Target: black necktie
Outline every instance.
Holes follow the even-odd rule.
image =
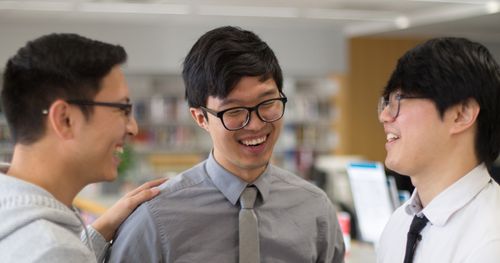
[[[428,220],[425,216],[421,217],[419,217],[415,215],[412,221],[407,237],[406,251],[405,254],[404,263],[409,263],[413,262],[414,253],[416,249],[417,243],[421,240],[421,236],[420,233],[422,230],[426,225],[428,221]]]

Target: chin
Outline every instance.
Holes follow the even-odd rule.
[[[251,170],[264,168],[267,165],[268,161],[262,160],[254,160],[256,161],[248,162],[243,163],[243,167],[244,165],[245,169],[247,169]]]
[[[398,166],[396,161],[388,157],[385,160],[384,165],[385,163],[386,168],[390,169],[391,170],[399,173],[398,171],[398,169],[399,171]]]
[[[102,180],[106,182],[111,182],[117,179],[118,175],[117,172],[112,173],[104,174],[102,178],[103,178]]]
[[[408,175],[408,171],[407,173],[408,167],[405,168],[404,165],[401,165],[401,162],[397,162],[396,160],[392,160],[386,159],[385,164],[386,168],[397,173],[401,175]]]
[[[258,167],[267,165],[268,162],[269,164],[270,158],[271,160],[270,155],[268,157],[266,153],[265,155],[261,156],[255,160],[254,160],[248,164],[255,166],[259,166]]]

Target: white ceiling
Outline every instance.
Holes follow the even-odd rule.
[[[141,0],[132,1],[120,0],[60,0],[10,1],[0,0],[0,24],[27,24],[51,22],[56,23],[92,23],[101,24],[106,23],[160,25],[167,23],[171,25],[206,25],[234,24],[242,26],[257,26],[297,28],[339,28],[348,36],[385,35],[423,36],[452,35],[469,37],[490,42],[500,42],[500,2],[487,0],[310,0]]]

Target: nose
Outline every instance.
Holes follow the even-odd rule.
[[[138,133],[138,126],[135,117],[132,115],[129,116],[129,122],[128,120],[127,127],[126,125],[128,135],[132,136],[136,136]]]
[[[246,129],[253,130],[260,130],[264,125],[265,127],[266,122],[262,121],[258,116],[256,111],[255,110],[251,112],[249,122],[244,128]]]
[[[394,119],[390,114],[388,109],[389,107],[385,106],[382,110],[378,115],[379,122],[382,123],[390,122],[394,120]]]

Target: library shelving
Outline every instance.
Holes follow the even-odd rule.
[[[11,158],[12,152],[12,145],[10,137],[10,133],[5,119],[0,109],[0,162],[9,162]]]
[[[180,75],[132,75],[126,77],[134,87],[139,86],[142,91],[133,95],[134,107],[134,113],[139,125],[139,135],[133,139],[133,148],[137,156],[156,173],[163,173],[174,174],[183,168],[187,168],[206,157],[211,148],[211,141],[207,132],[197,126],[191,118],[187,104],[184,98],[184,87]],[[284,126],[273,157],[273,162],[295,172],[301,173],[310,165],[315,154],[329,154],[334,152],[338,140],[335,126],[338,110],[335,103],[335,97],[339,89],[339,85],[334,78],[326,77],[295,77],[285,79],[283,91],[288,98],[284,120]]]
[[[130,145],[127,149],[132,159],[126,178],[139,182],[155,177],[175,174],[190,167],[205,158],[211,149],[211,140],[207,132],[196,125],[190,115],[187,103],[184,98],[184,86],[180,75],[127,74],[127,79],[129,83],[132,100],[134,104],[134,114],[139,126],[139,134],[131,140]],[[335,102],[335,98],[340,86],[332,77],[294,77],[285,79],[283,91],[289,99],[284,117],[284,126],[273,156],[273,162],[301,175],[313,161],[314,155],[334,153],[338,139],[335,125],[338,114],[338,108]],[[5,120],[0,111],[0,161],[9,161],[12,153],[12,145]]]

